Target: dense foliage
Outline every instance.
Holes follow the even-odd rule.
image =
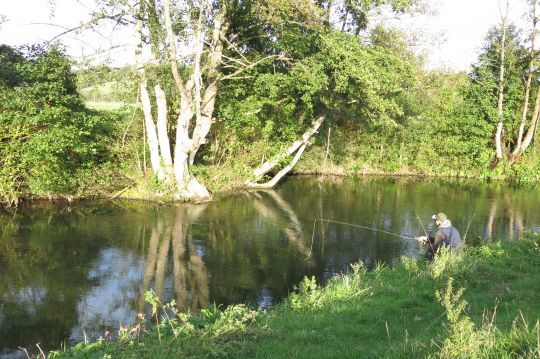
[[[67,57],[57,48],[44,49],[39,47],[31,47],[24,52],[5,46],[0,46],[0,196],[6,201],[13,201],[21,194],[37,196],[80,193],[82,183],[89,180],[88,176],[98,176],[97,167],[109,159],[109,139],[115,127],[112,121],[113,116],[88,110],[77,90],[76,80]]]

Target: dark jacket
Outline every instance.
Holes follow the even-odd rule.
[[[446,221],[439,226],[437,232],[435,233],[435,237],[429,237],[429,243],[430,247],[426,254],[429,259],[432,260],[434,256],[439,250],[443,246],[453,250],[457,249],[461,243],[461,238],[459,233],[456,228],[452,226],[450,221]]]
[[[461,238],[459,233],[455,227],[451,226],[447,227],[439,227],[439,228],[435,236],[443,236],[442,240],[445,246],[450,248],[451,249],[455,249],[459,247],[461,243]]]

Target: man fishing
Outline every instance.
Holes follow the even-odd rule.
[[[422,236],[416,237],[416,239],[423,243],[430,244],[426,255],[430,262],[443,246],[453,250],[457,249],[461,243],[461,238],[457,229],[451,225],[451,221],[447,217],[445,213],[440,212],[432,217],[438,228],[434,237]]]

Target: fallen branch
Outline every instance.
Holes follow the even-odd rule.
[[[250,185],[256,184],[256,182],[260,179],[267,173],[280,163],[284,159],[296,152],[301,146],[306,145],[309,139],[314,135],[325,120],[325,116],[321,115],[314,120],[310,129],[303,134],[301,139],[294,142],[285,152],[270,160],[264,163],[256,169],[254,171],[254,180],[245,184],[251,187],[255,187]],[[258,188],[269,188],[267,187],[257,187]]]

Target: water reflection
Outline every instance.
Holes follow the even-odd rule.
[[[296,214],[292,208],[282,197],[277,191],[269,189],[265,190],[257,190],[246,192],[251,200],[253,206],[261,216],[277,225],[281,225],[286,236],[289,242],[298,248],[299,252],[309,257],[309,251],[304,236],[302,226]]]
[[[491,199],[490,209],[487,217],[484,234],[485,233],[485,240],[493,240],[494,236],[494,226],[498,235],[499,236],[506,236],[510,239],[514,239],[516,236],[521,239],[525,228],[523,216],[520,209],[512,198],[505,192],[502,197],[496,197]]]
[[[165,215],[158,217],[157,222],[152,229],[145,262],[143,278],[137,308],[139,312],[143,312],[145,303],[144,298],[145,292],[151,288],[151,281],[155,280],[155,292],[159,298],[166,298],[164,289],[168,260],[172,245],[172,272],[173,276],[172,280],[176,302],[179,308],[185,310],[189,309],[193,311],[199,308],[207,307],[210,303],[209,298],[208,273],[204,264],[201,251],[196,247],[189,229],[190,224],[198,218],[205,209],[206,205],[186,205],[169,210]]]
[[[372,230],[325,222],[315,222],[316,217],[371,227],[408,236],[422,233],[420,222],[432,231],[431,214],[440,211],[446,212],[470,243],[508,238],[516,240],[528,232],[540,231],[540,191],[512,188],[502,185],[474,185],[467,183],[402,179],[330,178],[320,181],[310,178],[289,179],[277,190],[243,191],[222,196],[213,202],[201,205],[161,206],[136,202],[79,202],[68,206],[47,203],[25,208],[14,214],[0,216],[0,356],[12,357],[18,346],[32,348],[37,342],[47,349],[57,347],[64,341],[69,343],[99,336],[106,330],[135,322],[137,313],[146,311],[143,293],[153,288],[164,303],[174,299],[181,309],[193,311],[214,304],[247,303],[254,306],[269,306],[284,298],[305,275],[313,275],[320,281],[348,270],[350,263],[362,260],[369,268],[380,262],[393,266],[403,256],[421,256],[424,249],[413,240]]]

